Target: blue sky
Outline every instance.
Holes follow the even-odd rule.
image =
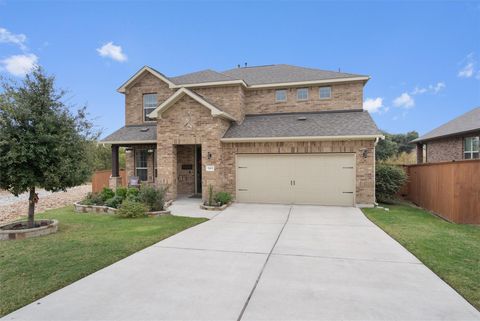
[[[480,2],[427,1],[387,2],[374,1],[368,2],[181,2],[74,2],[54,1],[31,2],[0,0],[0,74],[17,78],[34,63],[41,65],[50,73],[56,75],[59,86],[70,91],[67,102],[79,105],[86,103],[90,113],[105,135],[124,125],[124,96],[115,90],[143,65],[149,65],[170,76],[209,68],[220,71],[233,68],[238,64],[259,65],[281,63],[370,75],[371,79],[365,87],[365,107],[369,109],[380,128],[395,133],[417,130],[422,134],[460,114],[480,105]]]

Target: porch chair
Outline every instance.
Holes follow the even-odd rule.
[[[128,183],[128,187],[135,187],[139,188],[141,186],[140,181],[138,176],[130,176],[129,179]]]

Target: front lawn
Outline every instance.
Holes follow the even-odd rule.
[[[201,218],[193,218],[170,216],[130,219],[123,219],[111,215],[91,214],[76,214],[70,206],[37,215],[36,218],[50,218],[58,219],[60,223],[58,233],[50,235],[18,241],[0,241],[0,316],[13,311],[75,281],[161,240],[206,220]]]
[[[393,237],[440,277],[455,289],[473,305],[480,310],[480,226],[454,224],[445,221],[421,209],[405,205],[387,205],[390,211],[375,208],[363,210],[367,217]]]

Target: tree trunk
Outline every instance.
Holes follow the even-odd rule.
[[[34,226],[34,218],[35,204],[36,200],[35,187],[31,187],[30,189],[29,198],[28,218],[28,226],[29,228],[33,228]]]

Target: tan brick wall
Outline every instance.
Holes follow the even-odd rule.
[[[244,90],[242,86],[236,85],[237,86],[215,87],[206,87],[193,89],[193,91],[204,97],[206,100],[222,110],[223,111],[228,113],[240,122],[242,122],[244,117],[245,112],[244,101]]]
[[[221,186],[229,192],[235,195],[235,178],[236,174],[235,157],[236,154],[267,153],[278,153],[282,154],[295,153],[356,153],[356,204],[373,204],[375,200],[374,191],[374,141],[369,141],[334,141],[312,142],[287,142],[249,143],[229,143],[223,144],[223,157],[222,161],[224,168],[223,179]],[[365,149],[368,151],[367,158],[362,157]]]
[[[332,97],[329,99],[319,99],[319,86],[315,86],[309,87],[309,98],[305,101],[297,101],[297,88],[287,88],[287,102],[275,102],[275,89],[267,89],[255,90],[249,89],[245,91],[245,114],[279,113],[288,112],[310,112],[336,110],[363,109],[363,82],[353,82],[351,83],[334,84],[330,85],[332,89]],[[277,88],[281,90],[286,88]]]
[[[177,194],[191,194],[195,193],[195,145],[178,145],[177,148]],[[191,165],[191,169],[182,169],[182,165]]]
[[[212,118],[210,110],[198,103],[188,96],[184,96],[173,106],[164,113],[157,123],[157,132],[158,142],[157,146],[158,174],[158,184],[169,186],[168,198],[175,198],[177,194],[178,172],[177,164],[178,152],[178,145],[186,145],[201,144],[202,148],[202,176],[203,196],[205,200],[208,190],[207,186],[211,184],[216,190],[220,188],[222,167],[221,160],[221,144],[220,139],[229,127],[229,122],[219,118]],[[215,172],[206,172],[205,165],[215,165]],[[208,159],[208,153],[211,153],[211,159]]]
[[[168,88],[168,84],[167,84],[155,76],[148,72],[144,72],[144,74],[138,78],[135,82],[128,87],[125,94],[125,125],[136,125],[144,123],[143,112],[143,95],[150,93],[157,93],[158,105],[164,101],[174,93],[174,90]]]

